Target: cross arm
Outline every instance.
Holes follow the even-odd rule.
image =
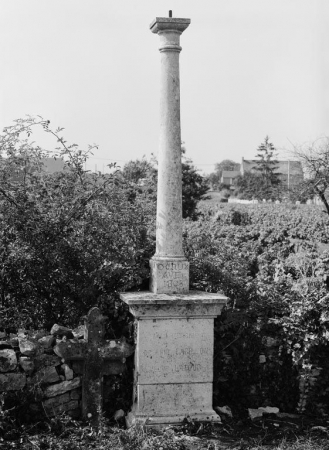
[[[83,340],[69,340],[65,341],[62,341],[56,344],[54,348],[54,352],[61,358],[68,360],[80,360],[85,359],[88,345],[87,341]]]
[[[100,356],[105,359],[122,359],[128,357],[134,353],[134,346],[130,344],[129,345],[123,337],[122,339],[114,340],[107,341],[106,344],[99,349]]]
[[[88,356],[88,351],[92,349],[92,344],[87,342],[86,340],[68,340],[59,342],[54,348],[54,352],[60,357],[66,360],[85,360]],[[134,346],[127,343],[123,337],[122,339],[105,341],[101,345],[98,343],[98,351],[99,355],[102,359],[115,360],[126,358],[134,353]]]

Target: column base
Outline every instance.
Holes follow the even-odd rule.
[[[145,427],[152,427],[161,428],[166,427],[170,425],[180,425],[187,421],[205,422],[216,423],[222,423],[219,415],[215,411],[211,410],[210,411],[198,414],[184,415],[174,415],[152,416],[150,417],[136,413],[132,410],[133,411],[129,412],[126,418],[126,424],[127,428],[137,425]]]
[[[185,257],[168,257],[154,256],[149,262],[151,271],[150,284],[150,290],[152,293],[159,294],[167,293],[172,294],[188,294],[189,290],[189,263]]]

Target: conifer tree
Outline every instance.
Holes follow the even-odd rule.
[[[259,174],[262,179],[262,193],[264,198],[268,198],[276,191],[280,184],[280,174],[276,171],[278,168],[278,162],[275,158],[275,154],[276,150],[273,144],[269,142],[269,138],[270,137],[266,136],[264,142],[258,147],[256,156],[257,160],[257,166],[253,169]]]

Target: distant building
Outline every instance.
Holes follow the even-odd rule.
[[[282,184],[289,189],[303,181],[304,177],[301,162],[297,161],[288,161],[278,160],[274,172],[279,174],[280,179]],[[236,179],[239,175],[243,175],[247,172],[256,172],[257,160],[247,160],[242,157],[242,162],[239,166],[239,170],[229,171],[223,171],[221,179],[221,183],[226,184],[231,187],[233,187]]]
[[[221,183],[230,186],[234,186],[234,180],[240,175],[240,171],[239,170],[236,170],[232,171],[224,171],[222,172]]]
[[[302,165],[300,161],[291,161],[277,160],[275,167],[274,173],[279,174],[280,182],[288,188],[290,188],[300,183],[304,178],[303,172]],[[257,160],[246,160],[242,157],[242,162],[240,170],[242,176],[245,172],[255,172],[257,165]]]

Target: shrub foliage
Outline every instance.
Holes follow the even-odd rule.
[[[5,129],[0,139],[0,250],[1,260],[0,283],[0,328],[49,327],[55,322],[74,327],[91,306],[98,305],[109,318],[109,334],[113,337],[129,334],[131,319],[118,299],[118,291],[145,288],[149,275],[148,261],[154,252],[155,198],[147,189],[138,188],[113,166],[111,174],[103,175],[84,171],[84,164],[92,148],[82,152],[75,144],[69,146],[62,136],[62,129],[51,130],[48,121],[28,117]],[[328,380],[329,300],[329,225],[326,216],[316,206],[268,205],[221,205],[203,201],[195,212],[197,198],[192,196],[191,208],[195,213],[184,221],[184,248],[190,263],[190,288],[226,294],[231,300],[215,324],[214,403],[220,405],[227,404],[236,408],[276,406],[285,411],[327,413],[329,403]],[[64,159],[64,170],[49,174],[43,167],[43,158],[48,154],[30,140],[31,134],[39,126],[57,141],[56,157]],[[115,402],[117,408],[130,405],[122,387]],[[132,384],[128,374],[122,384]],[[187,174],[194,175],[193,168],[187,167]]]
[[[192,286],[215,292],[222,291],[232,299],[225,311],[217,320],[215,332],[215,404],[233,403],[241,407],[277,406],[286,411],[309,411],[321,413],[328,409],[329,403],[328,391],[327,358],[329,332],[328,309],[328,270],[329,266],[328,223],[320,208],[308,206],[278,205],[224,205],[210,206],[205,202],[200,207],[203,213],[203,222],[186,224],[185,240],[192,266],[191,275]]]
[[[35,327],[46,326],[58,322],[73,326],[91,306],[102,305],[112,317],[116,309],[115,302],[118,290],[125,290],[138,285],[148,276],[147,262],[153,243],[147,232],[150,215],[149,204],[140,196],[130,201],[128,188],[115,172],[110,175],[90,173],[83,169],[88,152],[80,151],[76,145],[68,145],[60,135],[62,130],[51,131],[47,121],[30,119],[17,121],[15,125],[6,129],[0,141],[1,154],[0,227],[1,251],[1,267],[0,292],[3,326],[23,325]],[[51,174],[44,170],[42,162],[47,153],[27,140],[36,126],[42,126],[44,130],[54,136],[60,145],[56,154],[65,160],[64,170]]]

